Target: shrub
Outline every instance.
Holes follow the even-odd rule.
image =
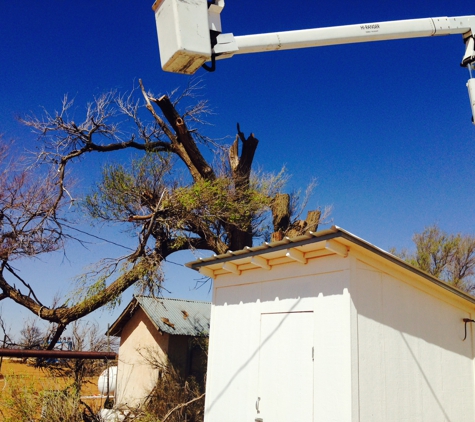
[[[145,413],[144,418],[139,420],[144,422],[160,420],[162,422],[202,422],[204,415],[204,396],[203,387],[192,377],[185,380],[175,368],[169,362],[160,368],[160,373],[158,381],[155,387],[150,394],[144,406]]]

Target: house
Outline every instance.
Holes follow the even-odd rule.
[[[359,421],[475,421],[474,343],[472,319],[475,313],[475,298],[413,267],[405,262],[336,226],[330,229],[194,261],[186,265],[214,279],[205,409],[205,422],[226,421],[230,422]]]
[[[136,296],[112,325],[108,331],[109,335],[120,336],[119,356],[117,374],[117,383],[115,399],[116,404],[134,407],[139,406],[152,390],[156,383],[160,364],[169,360],[181,373],[185,378],[192,374],[199,381],[203,381],[206,369],[204,364],[205,360],[204,352],[195,339],[209,335],[210,303],[175,299]]]

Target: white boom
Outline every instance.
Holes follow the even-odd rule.
[[[217,36],[217,43],[214,47],[214,53],[222,53],[227,56],[235,54],[281,50],[355,43],[410,38],[428,37],[439,35],[462,34],[471,33],[472,25],[475,30],[475,16],[452,17],[444,17],[394,21],[321,28],[271,33],[263,34],[240,36],[233,37],[231,33]]]
[[[202,66],[209,70],[214,70],[216,60],[227,58],[240,54],[365,42],[461,34],[466,47],[461,64],[469,69],[470,78],[467,84],[472,110],[472,115],[475,116],[475,80],[472,76],[475,60],[475,16],[442,17],[380,22],[321,28],[252,35],[236,36],[230,33],[222,35],[220,14],[224,6],[224,0],[216,0],[210,4],[205,0],[157,0],[152,7],[155,13],[160,49],[160,56],[163,70],[176,73],[193,74]],[[211,68],[204,63],[209,61],[213,62]]]

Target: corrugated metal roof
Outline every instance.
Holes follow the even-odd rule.
[[[176,335],[188,335],[193,336],[208,335],[210,326],[210,319],[211,303],[174,299],[157,298],[138,296],[136,298],[138,303],[154,324],[163,332]]]
[[[111,326],[108,331],[109,335],[119,336],[124,326],[128,322],[139,307],[143,310],[157,329],[165,333],[176,335],[182,335],[199,336],[208,335],[210,326],[210,322],[211,302],[205,302],[166,298],[158,298],[142,296],[136,296],[133,299],[115,322]]]

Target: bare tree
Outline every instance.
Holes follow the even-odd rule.
[[[87,106],[84,118],[78,122],[71,117],[73,102],[64,98],[60,112],[46,113],[40,118],[33,116],[23,118],[22,122],[38,133],[41,149],[36,158],[36,167],[22,168],[19,175],[12,173],[6,150],[3,151],[0,203],[1,242],[0,299],[9,298],[45,320],[57,325],[50,347],[54,345],[68,324],[107,304],[113,303],[128,287],[139,284],[153,292],[161,287],[161,263],[172,253],[186,249],[205,249],[220,253],[251,246],[254,237],[265,235],[267,214],[274,210],[274,229],[281,237],[289,234],[295,236],[317,228],[321,215],[319,210],[309,213],[306,221],[300,222],[291,218],[293,202],[276,207],[285,181],[285,173],[265,176],[251,172],[258,141],[253,134],[246,136],[238,125],[235,140],[227,150],[201,134],[197,129],[207,108],[206,102],[200,101],[179,114],[177,106],[193,97],[194,87],[189,87],[176,101],[165,95],[157,97],[146,91],[140,81],[140,91],[145,101],[143,107],[134,92],[127,95],[108,93],[100,96]],[[65,303],[48,306],[41,302],[31,284],[21,278],[10,262],[17,257],[28,257],[63,249],[66,240],[77,238],[71,230],[75,223],[67,206],[79,201],[74,196],[69,169],[75,170],[90,154],[119,152],[134,151],[144,153],[129,166],[113,165],[104,168],[102,181],[83,202],[83,209],[94,219],[109,223],[119,223],[137,235],[135,250],[126,256],[102,261],[94,269],[83,274],[84,288]],[[213,152],[213,162],[208,162],[199,145],[209,147]],[[38,172],[45,168],[40,182],[36,182]],[[178,166],[185,170],[182,176],[176,176]]]
[[[0,332],[1,330],[0,336],[1,344],[0,342],[0,347],[4,348],[8,347],[13,344],[13,342],[9,333],[9,329],[7,328],[4,320],[3,319],[1,313],[0,316]],[[1,356],[0,359],[0,375],[1,373],[1,369],[3,361],[3,356]]]
[[[42,331],[37,325],[35,320],[28,319],[25,323],[23,327],[20,332],[19,346],[24,349],[38,349],[44,346],[45,342],[45,335]]]
[[[62,350],[81,351],[92,351],[96,352],[109,351],[117,351],[118,347],[118,337],[107,337],[100,329],[97,323],[75,321],[70,325],[69,334],[62,337],[60,342]],[[85,378],[97,375],[105,369],[112,363],[101,360],[81,359],[77,359],[66,359],[62,360],[58,363],[52,365],[47,362],[42,362],[50,372],[57,376],[72,378],[73,383],[70,387],[73,394],[79,394]]]

